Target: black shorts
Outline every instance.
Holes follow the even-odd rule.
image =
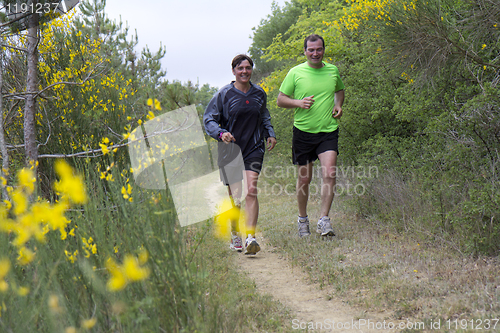
[[[338,129],[332,132],[309,133],[302,131],[295,127],[293,127],[292,152],[292,159],[294,164],[301,165],[305,165],[318,159],[318,155],[326,151],[336,151],[338,155]]]
[[[227,165],[223,167],[219,165],[220,178],[224,185],[229,186],[227,185],[233,184],[239,182],[243,180],[243,170],[247,170],[256,172],[260,174],[262,168],[263,162],[263,156],[254,156],[250,157],[243,161],[243,165],[236,163],[231,162]]]

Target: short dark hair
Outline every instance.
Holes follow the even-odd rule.
[[[253,68],[254,64],[251,58],[248,56],[244,54],[240,54],[233,58],[232,63],[232,69],[233,69],[237,66],[242,62],[245,60],[247,60]]]
[[[325,43],[323,37],[319,36],[321,35],[314,34],[310,34],[312,35],[307,36],[304,41],[304,50],[308,49],[307,48],[307,42],[309,41],[313,42],[319,40],[321,40],[323,44],[323,48],[325,48]]]

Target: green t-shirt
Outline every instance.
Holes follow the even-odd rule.
[[[334,131],[339,127],[336,119],[332,117],[332,113],[335,102],[335,93],[344,89],[344,85],[340,77],[339,72],[336,66],[323,62],[324,66],[318,69],[310,67],[307,62],[294,67],[289,71],[281,85],[280,91],[284,94],[295,99],[301,99],[313,95],[314,103],[310,109],[295,108],[294,117],[294,126],[303,131],[311,133],[328,132]]]

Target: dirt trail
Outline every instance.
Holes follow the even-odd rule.
[[[320,290],[318,285],[308,283],[307,275],[298,267],[291,267],[288,261],[267,245],[262,235],[257,235],[257,240],[261,246],[261,251],[255,256],[238,255],[237,261],[241,270],[245,271],[255,282],[259,291],[263,294],[268,294],[292,310],[293,315],[287,331],[301,328],[316,332],[383,332],[388,330],[384,330],[382,325],[385,319],[388,327],[390,313],[369,313],[354,309],[339,298],[327,299],[326,294],[333,294],[327,290]],[[399,322],[392,321],[396,326]],[[395,332],[396,330],[389,330]]]

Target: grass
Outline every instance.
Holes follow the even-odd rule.
[[[500,268],[498,258],[466,256],[448,247],[445,242],[426,241],[421,235],[399,230],[373,219],[358,217],[348,204],[352,197],[344,196],[335,198],[331,213],[336,237],[331,240],[323,240],[313,232],[319,210],[319,196],[311,196],[308,208],[313,234],[305,239],[298,239],[296,228],[297,211],[295,196],[283,195],[265,197],[261,196],[260,228],[270,244],[285,254],[291,262],[308,272],[312,283],[318,283],[331,297],[340,296],[352,306],[363,309],[392,311],[394,319],[411,319],[430,323],[431,320],[474,320],[500,318]]]
[[[222,332],[283,332],[282,328],[289,322],[291,315],[287,309],[269,295],[260,295],[256,287],[255,282],[240,274],[235,262],[236,256],[240,255],[230,250],[226,241],[215,238],[206,232],[210,229],[210,221],[204,226],[199,224],[192,227],[190,233],[198,235],[205,235],[202,245],[203,249],[197,251],[196,259],[206,267],[206,274],[211,277],[207,280],[207,287],[211,290],[207,294],[207,298],[212,306],[218,307],[221,315],[222,325]]]
[[[84,168],[89,201],[67,212],[66,238],[62,238],[59,229],[46,233],[46,243],[31,239],[25,245],[36,253],[32,262],[22,263],[18,250],[14,245],[15,235],[4,222],[6,217],[13,219],[17,213],[3,205],[0,239],[0,331],[5,332],[218,332],[285,332],[293,314],[268,295],[260,295],[254,282],[239,274],[235,266],[235,254],[230,252],[226,242],[213,238],[211,221],[180,228],[176,221],[172,199],[163,191],[147,191],[134,187],[128,194],[133,200],[124,196],[123,187],[129,183],[129,176],[115,166],[109,170],[114,174],[114,181],[102,179],[100,173]],[[394,319],[421,321],[429,324],[438,320],[454,323],[500,318],[500,270],[498,258],[466,256],[431,238],[372,219],[361,217],[348,207],[352,198],[347,195],[335,199],[331,215],[337,235],[334,239],[322,239],[314,234],[309,238],[298,239],[296,227],[296,204],[294,195],[274,194],[282,185],[289,185],[284,177],[259,195],[261,207],[259,226],[270,245],[287,256],[291,263],[308,272],[312,283],[316,283],[324,290],[326,299],[340,297],[362,313],[363,309],[391,311]],[[319,195],[311,195],[309,209],[313,230],[319,207]],[[120,275],[127,275],[127,283],[115,290],[110,289],[110,282]],[[133,256],[137,267],[124,267],[127,256]],[[140,266],[149,272],[137,279]],[[4,261],[10,261],[10,269],[3,266]],[[110,260],[116,262],[115,267],[109,265]]]
[[[24,245],[36,254],[29,263],[22,263],[15,245],[16,233],[10,231],[9,218],[16,219],[19,229],[42,226],[46,222],[35,220],[31,202],[25,212],[17,212],[3,205],[0,220],[0,332],[7,332],[252,332],[259,331],[280,332],[289,315],[284,307],[267,296],[259,295],[254,283],[237,273],[232,255],[226,243],[212,237],[210,221],[181,228],[176,221],[172,199],[163,191],[146,191],[134,186],[128,195],[134,199],[124,197],[122,187],[129,184],[129,176],[115,166],[108,171],[115,176],[105,181],[96,170],[84,168],[88,202],[74,207],[65,213],[67,238],[62,238],[59,230],[47,230],[44,243],[32,238]],[[127,258],[132,258],[127,267]]]

